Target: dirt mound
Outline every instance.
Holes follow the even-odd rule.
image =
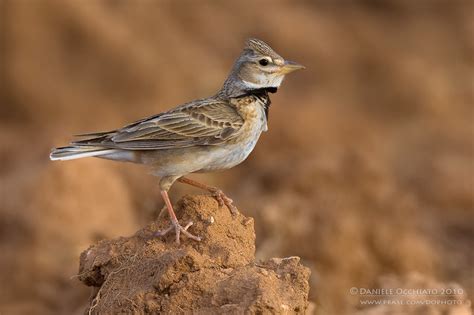
[[[180,313],[184,312],[221,313],[266,312],[279,313],[287,311],[304,313],[308,305],[309,281],[309,269],[301,265],[298,257],[275,258],[259,263],[255,262],[255,236],[253,220],[240,214],[234,217],[225,209],[219,207],[214,198],[207,196],[186,196],[177,203],[176,212],[182,223],[195,222],[189,230],[203,238],[201,242],[185,239],[180,246],[174,243],[174,234],[163,238],[157,238],[153,236],[155,232],[166,227],[169,220],[162,218],[159,223],[153,223],[131,236],[102,241],[92,246],[81,254],[79,278],[84,284],[95,287],[88,313],[122,313],[151,312]]]

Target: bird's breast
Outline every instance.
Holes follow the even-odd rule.
[[[247,128],[243,131],[252,132],[259,132],[267,130],[267,115],[268,107],[270,104],[270,100],[267,93],[263,94],[253,94],[231,100],[238,112],[244,120],[245,123],[243,127]]]
[[[203,169],[202,171],[225,169],[230,168],[239,164],[247,158],[254,148],[262,132],[267,130],[267,124],[265,110],[264,106],[252,97],[241,99],[239,99],[236,108],[244,120],[244,123],[239,131],[239,135],[219,147],[212,150],[213,162]]]

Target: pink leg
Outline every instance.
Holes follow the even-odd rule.
[[[209,186],[205,184],[195,181],[185,177],[180,177],[178,180],[179,182],[187,184],[210,192],[214,198],[216,198],[218,202],[220,207],[226,205],[233,215],[237,214],[238,212],[237,208],[233,205],[233,200],[226,196],[223,192],[223,191],[215,187]]]
[[[164,236],[169,232],[174,229],[176,234],[176,243],[179,244],[180,242],[180,233],[184,234],[188,237],[197,241],[201,241],[201,238],[190,233],[186,230],[194,223],[190,222],[183,228],[179,223],[175,214],[170,200],[168,194],[166,190],[161,190],[161,194],[165,202],[170,217],[171,223],[169,227],[164,230],[157,232],[156,236]]]

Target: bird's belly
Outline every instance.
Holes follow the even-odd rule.
[[[247,158],[254,148],[259,137],[255,137],[255,138],[245,143],[236,144],[232,144],[222,148],[218,148],[212,152],[209,156],[210,162],[202,168],[199,172],[215,171],[220,170],[228,169],[233,167],[243,162]]]
[[[141,153],[139,163],[150,165],[153,169],[153,174],[161,177],[172,175],[185,175],[190,173],[222,170],[231,168],[239,164],[247,158],[255,146],[259,135],[247,141],[242,141],[235,143],[216,146],[208,146],[185,148],[176,150],[168,150],[146,151]]]

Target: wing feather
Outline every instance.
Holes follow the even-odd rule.
[[[189,103],[167,112],[140,120],[114,132],[102,133],[97,133],[98,137],[75,142],[75,144],[90,145],[100,145],[104,147],[134,150],[148,150],[178,148],[200,145],[215,145],[226,141],[238,135],[244,121],[232,104],[219,100],[201,100]]]

